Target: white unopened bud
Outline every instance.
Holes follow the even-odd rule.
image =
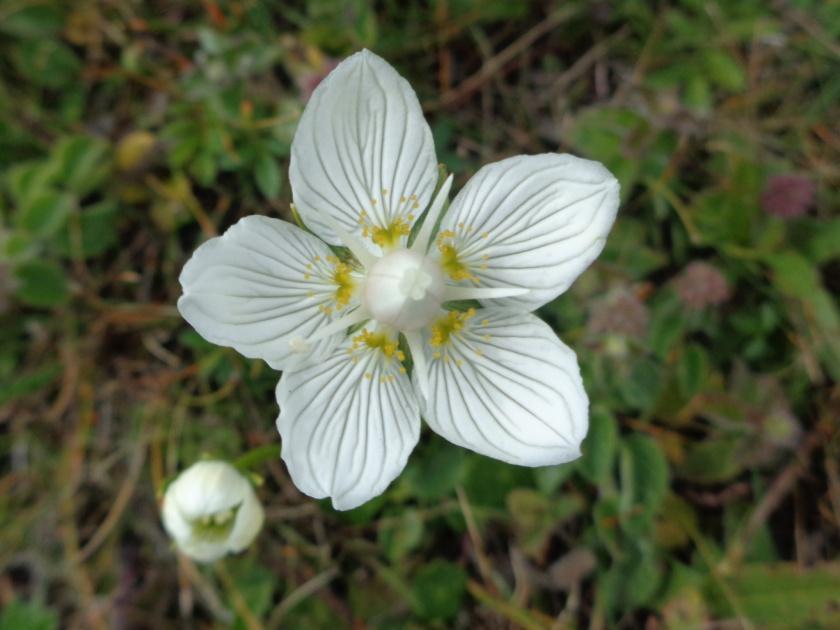
[[[228,553],[241,551],[253,541],[261,528],[264,518],[263,509],[248,479],[233,466],[225,461],[202,461],[194,464],[178,476],[169,486],[164,495],[162,513],[164,526],[176,545],[183,553],[200,562],[213,562]]]

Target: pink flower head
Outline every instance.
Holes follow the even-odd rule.
[[[674,287],[682,303],[687,307],[693,310],[701,310],[705,307],[724,303],[729,299],[731,292],[727,279],[716,267],[703,261],[694,261],[687,266],[677,277],[674,282]]]
[[[761,207],[767,214],[786,219],[804,216],[813,203],[815,191],[814,183],[806,176],[788,174],[784,175],[776,175],[769,178],[761,195]]]

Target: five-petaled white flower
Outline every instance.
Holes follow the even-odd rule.
[[[163,499],[162,517],[166,530],[183,553],[200,562],[212,562],[227,554],[245,549],[254,539],[262,527],[264,516],[263,509],[249,481],[233,466],[226,461],[199,461],[184,471],[168,486]]]
[[[456,444],[504,461],[529,467],[557,464],[578,458],[588,424],[588,404],[575,355],[548,326],[530,312],[561,294],[601,251],[618,209],[619,189],[616,179],[599,163],[559,153],[512,157],[483,167],[463,188],[441,219],[452,180],[451,175],[434,196],[438,170],[431,132],[412,87],[383,59],[366,50],[347,58],[317,87],[302,116],[292,146],[290,177],[295,207],[311,233],[280,220],[252,215],[200,246],[181,274],[180,313],[207,339],[285,370],[276,392],[281,411],[276,423],[283,440],[282,456],[296,485],[310,497],[331,497],[336,509],[351,509],[381,493],[401,471],[419,438],[421,415],[435,432]],[[452,301],[477,300],[479,308],[446,310]],[[406,374],[406,346],[411,353],[411,375]],[[344,257],[329,247],[341,245],[351,252]]]

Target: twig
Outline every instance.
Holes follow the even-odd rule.
[[[737,565],[743,557],[749,542],[759,529],[779,506],[787,495],[791,491],[799,477],[805,470],[813,452],[817,447],[825,443],[826,437],[832,430],[830,420],[823,419],[816,425],[800,444],[792,461],[778,474],[762,499],[753,511],[740,531],[734,538],[723,561],[727,565]]]
[[[271,613],[268,619],[267,628],[278,628],[284,616],[293,608],[301,602],[329,584],[339,573],[337,567],[332,567],[308,580],[295,589],[276,606]]]
[[[467,498],[462,488],[459,485],[456,489],[457,498],[466,523],[469,536],[472,543],[476,561],[483,580],[488,587],[497,591],[490,564],[484,552],[482,539]]]
[[[76,562],[84,562],[101,546],[118,522],[134,493],[139,476],[145,461],[146,446],[144,441],[136,445],[130,465],[128,475],[119,490],[110,511],[99,527],[81,550],[76,558]]]
[[[539,104],[545,104],[553,99],[573,82],[581,76],[605,54],[613,44],[622,39],[628,34],[630,28],[626,25],[594,45],[557,78],[539,98]]]
[[[505,65],[532,45],[536,40],[545,35],[577,13],[577,9],[567,6],[556,11],[530,29],[500,52],[486,60],[480,69],[455,88],[444,93],[439,100],[426,106],[427,110],[432,111],[452,105],[479,90],[485,82],[491,79],[504,69]]]
[[[227,570],[225,563],[222,561],[214,564],[216,573],[230,597],[236,612],[248,630],[263,630],[264,626],[249,608],[247,603],[237,587],[235,582]]]
[[[204,578],[195,565],[189,558],[182,554],[178,553],[178,564],[181,575],[186,578],[187,584],[194,586],[198,592],[211,614],[219,621],[228,625],[234,621],[233,614],[226,607],[219,597],[212,585]]]
[[[467,584],[467,590],[478,601],[506,619],[527,630],[543,630],[547,628],[557,627],[556,621],[540,613],[520,608],[491,594],[475,581],[469,580]]]

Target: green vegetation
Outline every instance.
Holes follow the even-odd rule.
[[[840,134],[840,5],[822,0],[722,0],[518,2],[495,0],[259,2],[255,0],[108,1],[0,0],[0,629],[76,627],[397,628],[699,627],[724,619],[736,627],[840,627],[840,305]],[[198,244],[249,213],[291,218],[287,170],[291,138],[306,98],[333,62],[367,46],[395,65],[418,92],[434,132],[438,157],[456,176],[455,191],[483,164],[514,154],[565,151],[604,162],[622,181],[622,208],[604,253],[570,290],[539,313],[578,354],[593,409],[583,457],[571,465],[531,470],[502,464],[452,446],[426,429],[405,471],[383,496],[344,514],[298,493],[277,456],[275,371],[202,340],[176,312],[179,269]],[[239,462],[259,479],[267,523],[252,549],[207,568],[176,557],[160,523],[158,501],[167,479],[207,454]]]

